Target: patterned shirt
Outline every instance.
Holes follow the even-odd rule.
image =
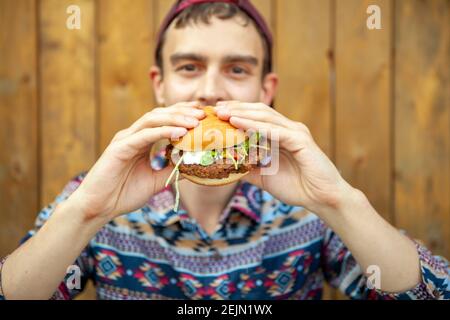
[[[81,269],[81,290],[67,284],[70,274],[60,284],[52,299],[71,299],[81,292],[89,278],[95,283],[97,299],[321,299],[324,280],[353,299],[450,299],[450,268],[447,260],[439,256],[433,256],[429,250],[415,241],[419,255],[422,277],[421,282],[411,290],[399,293],[388,293],[371,287],[355,259],[338,236],[315,215],[300,207],[287,205],[256,186],[240,180],[220,219],[220,227],[211,235],[205,232],[197,222],[188,215],[182,204],[178,211],[174,211],[174,193],[171,185],[152,196],[142,208],[114,219],[104,226],[89,243],[74,263]],[[82,181],[86,174],[81,174],[70,181],[53,202],[39,213],[34,227],[22,241],[22,243],[34,235],[49,218],[57,205],[69,197]],[[153,168],[158,169],[164,166],[164,154],[161,153],[151,160]]]

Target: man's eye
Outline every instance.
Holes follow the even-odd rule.
[[[240,67],[235,67],[237,66],[233,67],[232,67],[231,71],[236,74],[242,74],[246,73],[246,70]]]
[[[250,74],[250,71],[245,68],[238,66],[230,66],[227,70],[228,73],[232,76],[238,77],[242,77]]]
[[[192,71],[196,71],[197,69],[196,65],[192,64],[186,64],[188,65],[184,65],[178,68],[177,70],[192,72]]]

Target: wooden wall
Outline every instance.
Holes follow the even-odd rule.
[[[365,192],[379,213],[398,227],[423,240],[435,253],[450,257],[450,82],[449,62],[450,52],[450,2],[446,0],[372,0],[254,0],[273,28],[276,42],[275,57],[276,71],[280,74],[281,82],[275,107],[289,117],[307,124],[321,147],[335,162],[345,178]],[[52,200],[69,178],[92,165],[117,130],[126,127],[155,105],[147,72],[151,64],[156,30],[172,0],[0,0],[0,161],[0,257],[15,249],[19,240],[31,226],[38,210]],[[69,30],[64,26],[67,18],[66,7],[74,3],[81,7],[81,30]],[[368,30],[366,26],[368,4],[375,4],[381,7],[382,30]],[[342,298],[332,290],[327,290],[326,298]],[[92,289],[82,297],[92,299]]]

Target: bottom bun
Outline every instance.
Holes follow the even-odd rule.
[[[221,186],[229,184],[239,180],[240,179],[249,173],[249,171],[248,171],[244,173],[230,173],[230,175],[226,178],[217,179],[203,178],[191,175],[186,175],[188,174],[181,173],[182,176],[194,183],[207,186]]]

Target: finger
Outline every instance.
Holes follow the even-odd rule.
[[[205,115],[200,103],[196,101],[192,101],[190,102],[180,102],[167,107],[161,107],[155,108],[150,112],[155,113],[169,113],[176,112],[185,113],[188,115],[194,116],[200,118]]]
[[[259,121],[252,120],[233,116],[230,119],[230,123],[234,126],[245,131],[252,130],[258,131],[268,138],[273,141],[278,141],[280,145],[287,150],[294,153],[301,150],[306,147],[310,145],[313,141],[311,136],[305,132],[300,130],[293,130],[271,123]]]
[[[164,126],[175,126],[184,127],[190,129],[196,127],[199,123],[199,119],[195,117],[190,115],[186,112],[170,112],[166,113],[162,112],[158,113],[152,113],[150,112],[141,118],[129,127],[128,131],[129,135],[133,134],[143,129],[148,128],[152,128]]]
[[[289,127],[293,126],[294,121],[287,118],[272,108],[268,106],[263,103],[242,102],[238,101],[226,101],[217,103],[215,110],[219,118],[226,120],[228,120],[230,116],[236,116],[255,120],[260,121],[270,121],[276,124],[284,126],[289,128]]]
[[[227,101],[220,101],[216,103],[216,106],[226,106],[228,104],[237,103],[241,102],[237,100],[229,100]]]
[[[231,109],[225,108],[217,109],[217,115],[220,119],[228,121],[230,117],[234,116],[248,119],[257,121],[268,122],[276,124],[288,128],[292,125],[292,121],[288,119],[280,114],[275,114],[266,110],[260,109],[259,110],[253,109],[237,108]]]
[[[198,125],[198,121],[202,119],[206,116],[203,110],[192,106],[198,106],[198,103],[179,103],[169,107],[158,107],[147,113],[137,120],[128,128],[122,131],[122,133],[115,137],[117,141],[130,135],[147,127],[156,127],[166,125],[180,126],[188,128],[192,128]]]
[[[178,112],[197,117],[197,118],[201,118],[206,115],[205,114],[203,108],[199,107],[198,105],[190,106],[180,105],[182,106],[176,105],[172,105],[174,106],[166,107],[159,107],[154,109],[149,113],[169,113]]]
[[[276,124],[281,125],[293,130],[302,130],[309,134],[310,134],[309,128],[304,124],[300,122],[291,120],[280,113],[274,109],[262,103],[250,103],[234,101],[228,102],[223,102],[214,108],[218,117],[224,120],[228,120],[230,116],[234,116],[246,118],[255,120],[260,121],[267,120]],[[259,112],[264,112],[265,116],[260,115]],[[229,112],[223,110],[225,110],[232,110]]]
[[[159,107],[152,110],[157,110],[173,108],[185,107],[198,108],[199,108],[199,104],[200,105],[198,101],[182,101],[166,107]]]
[[[161,126],[163,127],[151,128],[146,128],[139,131],[119,141],[115,142],[112,146],[114,149],[126,159],[133,157],[140,153],[144,150],[150,150],[151,145],[157,141],[165,138],[170,139],[175,139],[179,138],[183,136],[187,133],[187,129],[182,127],[168,126]]]
[[[225,101],[223,102],[219,102],[217,103],[215,108],[218,109],[223,108],[234,109],[255,110],[265,110],[269,112],[275,113],[279,113],[276,111],[263,103],[257,102],[251,102],[229,101]]]

